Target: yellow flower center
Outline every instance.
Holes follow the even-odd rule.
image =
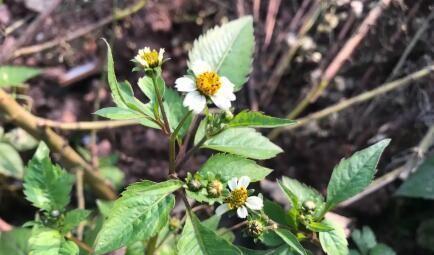
[[[141,54],[140,57],[144,60],[146,61],[150,68],[153,68],[158,66],[159,64],[159,55],[157,51],[156,50],[152,50],[152,51],[145,53]]]
[[[204,94],[208,96],[212,96],[213,95],[220,89],[222,84],[221,83],[220,77],[217,73],[210,71],[212,72],[205,72],[201,74],[196,78],[196,82],[198,90]]]
[[[248,196],[248,192],[246,188],[242,187],[241,187],[233,190],[230,194],[225,200],[226,204],[227,202],[230,209],[238,208],[242,207],[246,203]]]

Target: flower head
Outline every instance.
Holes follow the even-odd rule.
[[[228,183],[229,188],[231,191],[227,198],[226,196],[225,203],[216,208],[216,214],[221,215],[230,210],[236,209],[239,218],[246,218],[248,214],[248,208],[252,210],[261,210],[263,206],[263,202],[261,197],[255,196],[249,196],[247,188],[250,182],[250,178],[246,176],[243,176],[239,179],[235,177],[231,179]]]
[[[165,50],[161,47],[158,53],[155,49],[151,50],[148,46],[144,48],[139,50],[138,53],[134,59],[137,62],[141,65],[146,68],[154,68],[162,65],[163,61],[163,57]]]
[[[196,113],[202,112],[206,105],[207,98],[211,99],[216,106],[224,110],[228,110],[231,105],[231,101],[234,101],[236,98],[234,94],[234,86],[228,78],[221,76],[211,68],[209,64],[201,60],[198,60],[192,64],[191,68],[194,74],[194,77],[186,76],[179,78],[175,81],[175,86],[178,91],[187,93],[184,100],[184,105]]]

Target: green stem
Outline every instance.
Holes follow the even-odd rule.
[[[171,134],[171,132],[168,119],[165,111],[162,99],[162,97],[160,94],[160,92],[157,85],[156,76],[157,76],[156,71],[152,71],[151,77],[152,77],[153,84],[157,99],[159,107],[161,110],[161,111],[163,118],[165,130],[168,133],[166,134]]]
[[[146,251],[146,253],[144,254],[149,255],[153,255],[155,253],[156,249],[157,242],[158,238],[158,234],[154,236],[147,242]]]
[[[179,132],[183,126],[185,122],[189,117],[191,115],[191,111],[188,111],[183,117],[176,128],[173,133],[171,133],[169,141],[169,175],[172,175],[176,173],[176,138]]]

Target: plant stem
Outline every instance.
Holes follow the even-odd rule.
[[[153,84],[157,99],[159,107],[161,110],[161,111],[163,118],[164,124],[164,128],[166,132],[166,134],[171,134],[171,132],[168,119],[165,111],[164,106],[162,99],[162,96],[159,91],[156,78],[157,74],[156,71],[152,71],[151,77],[152,77]]]
[[[185,122],[189,117],[191,115],[191,111],[188,111],[183,117],[174,131],[170,136],[169,143],[169,175],[174,175],[176,172],[176,139],[178,134]]]
[[[149,255],[153,255],[155,253],[157,245],[158,235],[158,234],[154,236],[147,242],[146,251],[146,253],[144,254]]]
[[[93,248],[91,247],[87,244],[81,241],[75,237],[73,236],[66,236],[67,239],[73,241],[75,243],[81,248],[90,254],[93,254],[94,252]]]

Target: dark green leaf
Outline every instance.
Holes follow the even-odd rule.
[[[360,230],[357,229],[352,232],[351,236],[354,242],[363,255],[367,255],[369,250],[373,248],[377,243],[375,235],[372,230],[369,227],[365,226]]]
[[[295,255],[286,244],[275,248],[267,250],[258,250],[246,249],[248,248],[238,246],[241,250],[244,255]]]
[[[284,176],[278,183],[280,187],[287,196],[292,205],[297,208],[300,209],[304,202],[309,201],[314,202],[316,206],[320,205],[324,200],[323,196],[319,192],[312,188],[294,179],[289,178]]]
[[[298,240],[296,236],[292,233],[289,230],[280,228],[275,231],[277,235],[279,235],[285,243],[297,252],[297,254],[306,255],[307,255],[306,251],[305,250]]]
[[[33,78],[41,73],[40,69],[33,68],[21,66],[0,66],[0,87],[2,88],[14,86],[19,86],[29,79]]]
[[[0,232],[0,254],[9,255],[26,255],[29,253],[28,244],[28,240],[31,234],[31,230],[26,228],[14,228],[13,230],[5,232]]]
[[[18,179],[22,179],[24,170],[23,169],[23,163],[21,158],[18,152],[10,145],[6,143],[1,143],[0,141],[0,174],[10,177],[13,177]]]
[[[109,107],[105,108],[102,108],[94,113],[102,117],[111,119],[116,120],[138,119],[144,118],[144,115],[136,111],[131,110],[127,108],[113,107]]]
[[[289,216],[281,206],[274,202],[267,199],[265,200],[264,201],[264,207],[263,209],[266,215],[272,220],[284,226],[292,226]]]
[[[75,210],[68,211],[65,215],[64,222],[62,228],[62,233],[66,234],[67,233],[72,230],[77,226],[78,226],[80,222],[84,221],[90,214],[90,210],[78,209],[73,209]]]
[[[434,218],[423,221],[419,226],[417,232],[417,244],[424,248],[434,252]]]
[[[434,199],[434,156],[423,162],[418,168],[415,173],[412,174],[400,187],[397,192],[397,195],[416,198]]]
[[[371,251],[370,249],[369,255],[396,255],[396,252],[388,246],[384,244],[377,244]]]
[[[228,126],[233,127],[245,127],[268,128],[272,128],[286,126],[296,123],[294,120],[284,119],[268,116],[260,112],[242,111],[235,116],[228,124]]]

